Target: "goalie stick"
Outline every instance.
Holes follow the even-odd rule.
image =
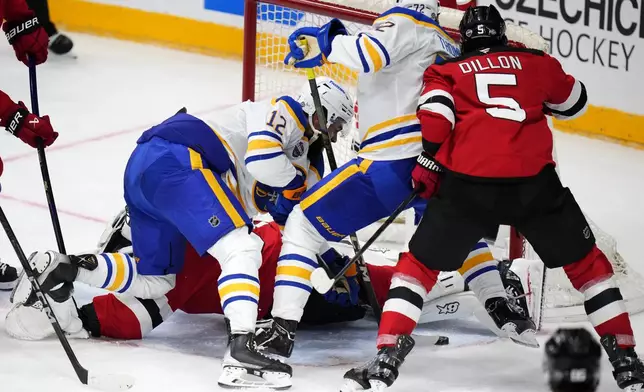
[[[356,255],[354,257],[359,273],[357,278],[362,289],[366,294],[375,317],[379,324],[382,310],[378,304],[365,262],[360,253],[360,245],[356,234],[352,232],[349,236]],[[322,136],[324,146],[330,167],[332,171],[337,169],[337,165],[335,157],[327,131],[326,115],[324,112],[316,81],[315,71],[312,69],[307,69],[307,75],[318,119],[319,125],[322,129]]]
[[[43,307],[43,310],[47,316],[81,383],[100,390],[107,391],[121,391],[129,389],[134,385],[132,377],[125,375],[120,375],[98,374],[91,373],[80,364],[48,301],[45,297],[32,269],[4,212],[0,205],[0,222],[9,240],[12,245],[26,275]]]
[[[66,252],[55,202],[45,153],[42,139],[38,138],[37,143],[37,148],[41,172],[46,196],[55,236],[60,254],[66,254]],[[30,88],[32,111],[35,116],[40,116],[39,110],[37,82],[35,58],[29,58],[29,76]]]

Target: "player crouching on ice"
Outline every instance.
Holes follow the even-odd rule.
[[[221,307],[229,327],[230,343],[223,361],[223,373],[219,381],[223,385],[234,385],[241,376],[250,373],[265,378],[256,381],[262,386],[290,387],[291,367],[258,352],[254,336],[260,289],[258,274],[262,261],[262,241],[252,230],[251,216],[258,214],[262,208],[268,208],[276,221],[282,224],[309,184],[316,183],[315,169],[309,170],[309,153],[316,154],[315,161],[321,162],[321,148],[315,148],[320,129],[307,83],[305,92],[297,97],[283,96],[271,101],[245,102],[217,114],[207,122],[186,113],[185,109],[142,134],[127,164],[124,179],[124,194],[131,221],[132,246],[137,259],[118,253],[69,257],[51,252],[37,253],[31,260],[44,289],[55,301],[69,297],[74,279],[98,287],[144,299],[160,299],[176,285],[176,274],[181,271],[188,243],[200,255],[209,254],[217,260],[221,269],[218,284]],[[318,87],[328,120],[327,129],[332,140],[353,118],[353,100],[335,81],[321,78]],[[268,203],[270,196],[261,189],[265,186],[277,191],[275,203]],[[13,300],[24,303],[24,295]]]
[[[331,173],[307,191],[288,219],[284,232],[284,244],[278,265],[305,268],[317,266],[316,253],[326,241],[337,241],[391,214],[412,192],[412,172],[423,149],[420,123],[415,113],[421,93],[423,71],[438,59],[456,57],[460,52],[450,37],[438,24],[439,5],[437,0],[399,0],[396,5],[374,21],[373,26],[355,35],[349,35],[340,20],[334,19],[322,27],[305,27],[297,30],[289,37],[290,51],[284,62],[299,68],[311,68],[330,63],[341,64],[359,72],[357,89],[360,108],[360,149],[357,157]],[[474,267],[469,263],[466,279],[499,327],[508,332],[515,342],[536,346],[534,322],[510,306],[494,260],[482,260],[489,252],[486,242],[471,247],[470,258],[483,262]],[[266,346],[268,352],[287,357],[292,353],[296,329],[312,289],[311,283],[291,274],[279,274],[276,279],[272,314],[275,320],[272,330],[257,335],[258,344]],[[420,289],[410,294],[411,305],[405,301],[405,309],[415,317],[420,316],[426,292]],[[385,313],[396,308],[396,301],[389,301],[383,309]],[[404,286],[404,282],[394,275],[393,286]],[[397,298],[402,304],[405,298]],[[464,254],[461,263],[467,258]]]
[[[418,320],[417,313],[403,311],[414,306],[412,299],[420,292],[432,291],[440,271],[458,268],[467,252],[483,233],[500,224],[513,226],[527,238],[547,268],[562,268],[575,289],[583,293],[588,319],[595,329],[614,369],[613,374],[620,388],[630,391],[643,390],[644,366],[636,354],[632,327],[620,291],[613,278],[612,265],[596,245],[594,236],[581,210],[569,189],[563,187],[556,172],[553,157],[553,139],[546,115],[566,120],[581,115],[588,103],[584,84],[565,73],[556,59],[541,51],[509,47],[505,31],[505,22],[494,5],[467,9],[460,24],[462,56],[430,66],[425,73],[423,98],[420,102],[418,115],[421,120],[424,152],[414,173],[414,181],[429,190],[425,214],[409,244],[409,252],[401,254],[397,267],[401,284],[392,284],[387,302],[407,302],[406,306],[389,307],[386,303],[377,339],[378,355],[366,365],[349,371],[344,391],[365,390],[380,391],[392,385],[403,362],[415,344],[410,335]]]

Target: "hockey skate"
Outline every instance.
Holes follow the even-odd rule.
[[[0,262],[0,290],[5,291],[11,291],[14,287],[18,279],[18,274],[17,269],[7,264]]]
[[[378,392],[383,391],[394,383],[399,374],[398,370],[415,345],[415,340],[408,335],[400,335],[397,340],[395,346],[389,347],[383,347],[373,359],[360,367],[354,368],[346,372],[344,376],[345,381],[340,390],[342,392],[354,392],[363,391]]]
[[[513,342],[530,347],[537,348],[539,347],[536,337],[536,327],[533,321],[519,309],[515,309],[514,305],[510,304],[506,298],[497,297],[488,299],[485,304],[485,308],[489,315],[493,320],[497,327],[504,331]]]
[[[638,357],[634,348],[623,349],[618,347],[616,337],[612,335],[605,335],[600,340],[601,343],[608,355],[610,361],[614,369],[613,375],[618,385],[622,390],[632,392],[644,390],[644,365]]]
[[[230,336],[229,345],[222,363],[223,368],[223,372],[218,381],[219,386],[226,388],[245,389],[261,388],[264,389],[268,388],[276,390],[288,389],[292,384],[291,382],[292,370],[290,366],[275,359],[273,359],[259,352],[256,345],[254,336],[251,332],[246,334],[234,334]]]
[[[271,320],[266,320],[258,323],[256,330],[256,341],[259,350],[272,354],[278,355],[287,358],[291,356],[294,346],[295,332],[297,328],[297,322],[276,317]]]

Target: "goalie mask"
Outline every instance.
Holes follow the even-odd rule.
[[[480,49],[503,45],[507,45],[508,41],[506,34],[506,23],[495,6],[491,5],[487,6],[470,7],[465,12],[460,23],[459,30],[461,37],[461,51],[464,53]]]
[[[317,77],[316,82],[322,105],[326,115],[327,122],[326,127],[329,132],[329,137],[333,142],[337,133],[340,132],[343,136],[347,135],[354,115],[353,100],[351,96],[336,82],[332,79],[327,77]],[[313,115],[316,111],[315,106],[308,81],[297,98],[296,98],[309,117],[309,122],[316,132],[322,131],[314,128]],[[314,137],[311,142],[315,141]]]

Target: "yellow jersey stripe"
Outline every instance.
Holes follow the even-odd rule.
[[[336,176],[327,183],[322,186],[314,192],[301,201],[300,206],[303,211],[312,205],[336,187],[341,183],[350,177],[360,172],[360,168],[356,165],[350,165],[342,171]]]
[[[195,170],[203,168],[203,162],[201,157],[199,153],[188,147],[190,160],[192,170]]]
[[[418,20],[412,16],[400,13],[393,13],[380,18],[379,18],[374,21],[374,24],[384,20],[390,17],[395,16],[403,17],[410,20],[416,24],[421,25],[425,27],[434,29],[451,42],[454,42],[452,38],[439,27],[431,23],[426,22]]]
[[[490,261],[494,260],[493,256],[491,252],[486,252],[466,260],[458,271],[462,275],[476,266],[484,262]]]
[[[383,67],[383,63],[382,58],[374,46],[369,38],[364,35],[362,38],[368,54],[372,61],[374,65],[373,72],[378,72]]]
[[[240,291],[250,292],[258,296],[260,291],[258,286],[253,284],[247,283],[237,283],[233,284],[230,284],[218,290],[221,299],[228,295],[235,292],[242,292]]]
[[[258,150],[273,148],[282,148],[282,144],[276,141],[258,140],[253,140],[248,143],[247,151],[251,151]]]
[[[370,160],[365,159],[360,163],[359,168],[362,172],[362,173],[366,173],[366,172],[373,162],[374,161]]]
[[[199,169],[208,184],[213,192],[224,208],[224,209],[227,214],[231,219],[236,228],[242,227],[246,225],[243,219],[232,203],[212,172],[212,171],[205,169]]]
[[[403,145],[405,144],[420,143],[422,142],[422,136],[408,137],[410,138],[399,139],[384,143],[375,145],[371,145],[359,151],[358,154],[374,151],[391,147]]]
[[[368,135],[379,131],[390,126],[418,119],[416,114],[409,114],[411,115],[406,115],[394,118],[374,125],[370,127],[363,138],[363,142],[368,139]]]
[[[285,275],[298,277],[306,280],[310,280],[310,278],[312,271],[307,270],[307,269],[295,266],[278,266],[276,274],[279,275]]]
[[[125,266],[126,264],[122,254],[118,253],[111,253],[111,258],[114,262],[115,269],[116,271],[115,278],[112,284],[105,289],[111,291],[115,291],[119,289],[123,283],[125,276]]]
[[[283,100],[278,101],[284,105],[291,116],[295,121],[299,129],[303,132],[305,132],[305,128],[303,124],[300,121],[298,117],[288,103]]]

